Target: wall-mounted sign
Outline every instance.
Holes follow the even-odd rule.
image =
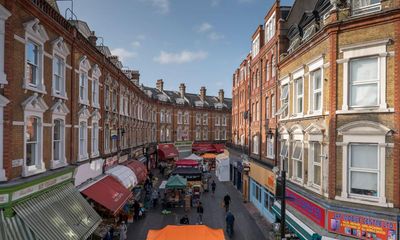
[[[20,190],[16,191],[12,194],[12,200],[14,201],[32,194],[48,188],[63,182],[67,180],[72,178],[73,174],[74,173],[70,172],[65,174],[49,180],[40,183],[35,185],[24,188]]]
[[[104,171],[106,171],[111,168],[115,165],[119,164],[118,163],[118,156],[116,155],[117,156],[110,157],[105,160],[104,165]]]
[[[12,166],[13,168],[21,166],[23,166],[23,159],[15,159],[13,160],[12,161]]]
[[[332,211],[328,211],[328,231],[343,235],[349,236],[353,238],[364,239],[374,239],[397,240],[397,224],[395,221],[391,221],[364,216],[362,216]]]
[[[291,206],[297,210],[305,216],[323,228],[325,228],[325,209],[312,202],[300,195],[294,192],[288,188],[286,188],[286,192],[287,204]]]

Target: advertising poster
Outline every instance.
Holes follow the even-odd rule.
[[[337,212],[328,211],[328,230],[337,234],[350,236],[354,238],[364,239],[389,240],[397,240],[397,224],[395,221],[391,221],[369,217]]]

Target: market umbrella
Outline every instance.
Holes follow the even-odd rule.
[[[168,180],[166,184],[166,188],[169,189],[181,189],[186,188],[187,184],[187,180],[184,178],[178,175],[172,175]]]
[[[216,154],[210,153],[206,153],[201,156],[205,159],[215,159],[216,158]]]
[[[222,229],[214,229],[204,225],[188,225],[180,226],[172,225],[168,225],[162,229],[158,230],[149,230],[147,237],[147,240],[206,240],[225,240],[224,233]]]

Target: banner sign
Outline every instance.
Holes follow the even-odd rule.
[[[331,211],[328,211],[328,231],[343,235],[349,236],[353,238],[364,239],[374,239],[397,240],[397,223],[394,221],[392,221],[381,219],[344,213]]]
[[[298,194],[294,192],[288,188],[286,188],[286,199],[287,204],[291,206],[297,210],[318,225],[323,228],[325,228],[325,209],[319,206]]]

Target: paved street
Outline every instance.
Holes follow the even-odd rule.
[[[223,228],[225,231],[225,211],[221,205],[223,197],[228,192],[232,199],[231,210],[235,217],[235,232],[232,239],[243,240],[258,240],[265,239],[264,235],[257,225],[255,221],[246,208],[243,203],[241,196],[229,181],[223,183],[216,181],[217,185],[215,197],[211,192],[203,193],[201,198],[204,208],[203,224],[213,228]],[[175,225],[179,223],[179,219],[185,214],[183,208],[179,208],[173,209],[172,213],[168,215],[161,214],[161,207],[148,211],[147,216],[143,219],[130,225],[128,231],[128,240],[145,240],[149,229],[159,229],[169,224]],[[192,208],[188,215],[190,220],[190,224],[196,224],[197,218],[196,209]]]

